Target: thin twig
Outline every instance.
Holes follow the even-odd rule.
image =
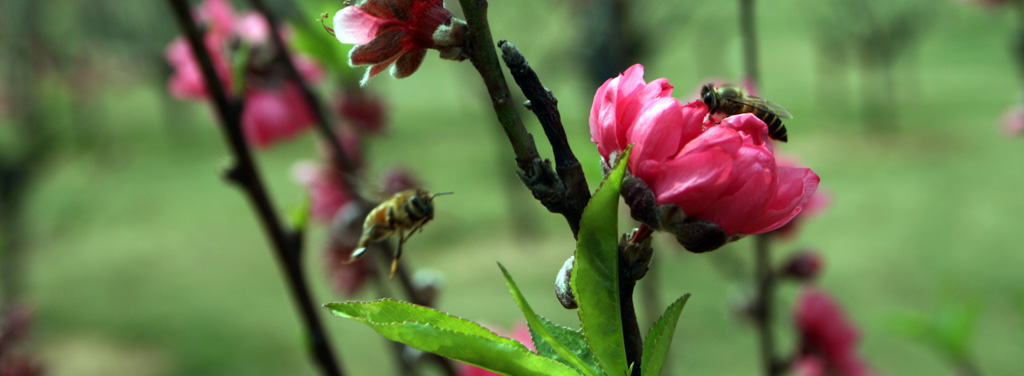
[[[550,90],[542,85],[537,75],[526,60],[514,45],[505,41],[501,41],[497,44],[502,51],[502,57],[516,82],[528,100],[527,106],[537,117],[552,147],[558,180],[555,185],[543,190],[539,187],[530,186],[534,196],[552,212],[563,214],[566,218],[574,235],[578,234],[580,217],[591,196],[581,165],[569,145],[557,106],[558,102]]]
[[[294,302],[306,327],[307,339],[314,359],[323,374],[331,376],[339,376],[343,374],[315,310],[309,289],[304,277],[304,271],[297,255],[299,251],[291,248],[293,244],[292,237],[282,224],[269,198],[247,144],[243,136],[240,119],[243,104],[236,99],[230,99],[215,71],[211,59],[185,0],[168,0],[180,25],[190,44],[193,54],[199,62],[204,76],[204,81],[221,121],[222,131],[234,157],[233,164],[226,175],[243,190],[256,210],[265,233],[269,236],[279,264],[283,270]]]
[[[760,87],[758,61],[758,55],[754,11],[754,0],[739,0],[739,19],[741,36],[743,47],[743,57],[745,78],[749,80],[757,87]]]
[[[754,235],[755,251],[754,273],[756,284],[756,295],[754,299],[753,314],[758,333],[764,374],[768,376],[774,376],[780,374],[781,368],[775,354],[774,330],[772,325],[773,317],[772,311],[773,307],[775,275],[771,264],[770,249],[770,234]]]

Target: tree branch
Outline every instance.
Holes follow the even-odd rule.
[[[578,234],[580,217],[591,196],[581,165],[571,149],[557,107],[558,102],[553,93],[541,84],[539,78],[519,51],[512,43],[502,40],[497,44],[502,51],[502,57],[516,82],[528,100],[524,105],[536,115],[552,147],[557,175],[551,185],[532,185],[528,183],[535,197],[550,211],[564,215],[567,220],[574,235]]]
[[[526,130],[519,116],[511,102],[511,95],[498,60],[486,15],[488,4],[486,0],[460,0],[470,32],[467,49],[471,62],[481,76],[487,88],[495,112],[510,142],[516,156],[516,162],[521,172],[529,176],[537,175],[536,162],[540,159],[532,136]]]
[[[304,278],[304,271],[297,255],[299,251],[290,247],[294,244],[291,236],[281,223],[262,182],[248,146],[243,136],[240,119],[243,103],[236,99],[229,98],[214,69],[211,59],[185,0],[168,0],[182,30],[189,42],[192,52],[200,64],[207,89],[218,113],[222,131],[234,158],[233,163],[226,175],[242,189],[256,210],[264,231],[269,237],[279,264],[282,268],[294,302],[305,325],[310,348],[314,359],[323,374],[331,376],[344,375],[334,355],[315,310],[309,289]]]
[[[756,290],[752,311],[759,338],[764,375],[771,376],[779,375],[783,368],[775,354],[775,341],[772,323],[773,319],[773,307],[775,275],[771,264],[770,249],[770,235],[766,234],[754,235],[755,249],[755,256],[754,271]]]

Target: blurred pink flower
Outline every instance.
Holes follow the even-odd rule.
[[[874,375],[856,351],[859,335],[858,331],[848,320],[836,302],[826,293],[806,287],[802,292],[797,303],[794,315],[797,329],[800,335],[800,356],[797,365],[807,370],[803,374],[808,376],[823,374],[810,371],[825,369],[825,374],[843,376],[867,376]]]
[[[344,119],[348,120],[360,130],[369,134],[382,134],[386,123],[386,107],[383,99],[379,97],[371,95],[362,90],[349,90],[338,95],[334,105],[335,111]]]
[[[353,201],[353,195],[349,192],[341,179],[343,179],[340,170],[330,166],[308,161],[302,161],[296,163],[292,168],[293,179],[306,187],[309,191],[311,200],[310,207],[310,213],[312,218],[323,223],[330,223],[338,212],[347,204]]]
[[[189,99],[196,100],[205,99],[209,94],[206,87],[200,65],[195,57],[187,40],[183,37],[177,37],[165,48],[165,56],[173,71],[168,83],[168,89],[173,96],[180,99]],[[204,37],[207,50],[211,57],[211,61],[223,87],[231,88],[231,81],[230,68],[224,55],[223,46],[223,41],[217,38],[213,34],[209,34]]]
[[[241,91],[245,101],[241,121],[246,140],[259,147],[267,147],[276,142],[292,138],[313,124],[316,119],[297,84],[281,75],[281,70],[271,65],[281,63],[275,59],[257,59],[253,58],[245,70],[245,87]],[[233,51],[231,47],[237,40],[253,45],[252,56],[268,53],[268,46],[263,46],[269,37],[269,27],[264,17],[254,12],[247,12],[237,16],[227,0],[206,0],[196,8],[195,17],[207,27],[204,42],[222,86],[230,92],[234,87],[230,63]],[[169,81],[169,91],[176,97],[186,99],[205,99],[209,96],[200,67],[187,42],[183,37],[178,37],[166,48],[165,55],[174,71]],[[306,59],[296,58],[295,63],[298,70],[307,80],[318,80],[323,74],[319,67]]]
[[[592,138],[606,162],[612,163],[615,154],[634,144],[628,164],[629,173],[646,183],[655,196],[658,205],[676,205],[689,218],[704,220],[715,224],[729,236],[740,234],[759,234],[779,228],[799,214],[816,189],[820,178],[808,168],[777,167],[765,123],[749,113],[728,117],[719,124],[704,121],[709,109],[701,102],[695,101],[684,105],[670,95],[673,88],[664,77],[648,83],[643,80],[644,67],[638,64],[603,84],[596,93],[590,118]]]
[[[787,277],[802,281],[807,281],[815,278],[821,273],[823,261],[820,253],[814,250],[802,250],[793,254],[784,262],[779,274],[782,277]]]
[[[393,64],[391,75],[396,78],[404,78],[414,73],[424,60],[428,48],[440,49],[454,43],[451,39],[452,14],[444,7],[442,0],[366,0],[359,4],[345,7],[336,14],[333,22],[335,35],[341,43],[357,45],[349,53],[349,64],[353,66],[371,65],[361,82],[361,85]]]
[[[243,111],[241,121],[244,134],[248,141],[260,147],[267,147],[276,141],[291,138],[310,127],[317,120],[307,105],[302,92],[298,85],[287,81],[279,90],[256,88],[247,91],[245,98],[245,107]]]
[[[339,239],[332,236],[325,251],[327,272],[330,285],[337,291],[347,296],[355,295],[373,273],[371,266],[372,258],[365,257],[350,263],[351,255],[355,248],[358,241],[358,232],[355,239]]]
[[[1019,137],[1024,136],[1024,105],[1017,105],[1007,110],[1003,115],[1001,120],[1003,133],[1008,137]]]
[[[510,338],[519,341],[531,350],[536,351],[527,323],[521,322],[514,329],[512,335],[507,338]],[[460,362],[460,367],[457,373],[458,376],[501,376],[501,374],[495,373],[490,371],[466,364]],[[505,336],[501,331],[493,330],[500,335]]]
[[[401,167],[392,167],[385,172],[383,179],[383,185],[384,191],[390,194],[395,194],[406,190],[415,189],[421,187],[422,185],[408,169]]]

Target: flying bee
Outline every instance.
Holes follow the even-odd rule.
[[[383,240],[398,232],[398,245],[394,252],[390,278],[394,277],[402,252],[402,248],[405,241],[418,230],[422,231],[422,226],[434,218],[434,209],[432,201],[436,196],[450,194],[454,192],[444,192],[431,195],[425,189],[412,189],[397,193],[371,210],[364,220],[363,232],[356,248],[350,257],[349,262],[357,260],[365,254],[370,243]]]
[[[771,138],[784,142],[788,140],[787,131],[780,118],[792,119],[791,113],[782,106],[758,97],[749,95],[741,87],[724,85],[716,87],[711,84],[705,84],[701,90],[701,99],[709,108],[709,114],[721,113],[727,116],[748,113],[755,115],[767,124]]]

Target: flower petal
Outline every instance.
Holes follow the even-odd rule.
[[[427,53],[427,49],[420,49],[420,50],[407,53],[398,58],[391,70],[391,75],[396,78],[404,78],[409,76],[417,70],[424,60]]]
[[[741,234],[758,234],[774,230],[781,227],[787,223],[803,210],[817,189],[820,179],[814,172],[806,168],[778,167],[778,187],[777,192],[765,211],[759,216],[754,218],[740,229]]]
[[[376,17],[355,6],[348,6],[336,13],[333,21],[333,25],[336,38],[342,43],[360,45],[366,44],[373,40],[380,26],[388,22],[387,20]]]
[[[676,98],[666,97],[647,102],[644,106],[637,120],[630,128],[627,135],[627,142],[635,144],[630,160],[631,173],[642,177],[642,172],[637,170],[636,161],[647,161],[658,162],[663,161],[676,154],[680,148],[679,140],[682,129],[682,106]]]
[[[401,42],[406,34],[403,30],[397,29],[391,29],[376,36],[373,40],[366,44],[358,46],[352,49],[349,54],[349,64],[352,66],[369,65],[376,65],[397,58],[401,50]]]

